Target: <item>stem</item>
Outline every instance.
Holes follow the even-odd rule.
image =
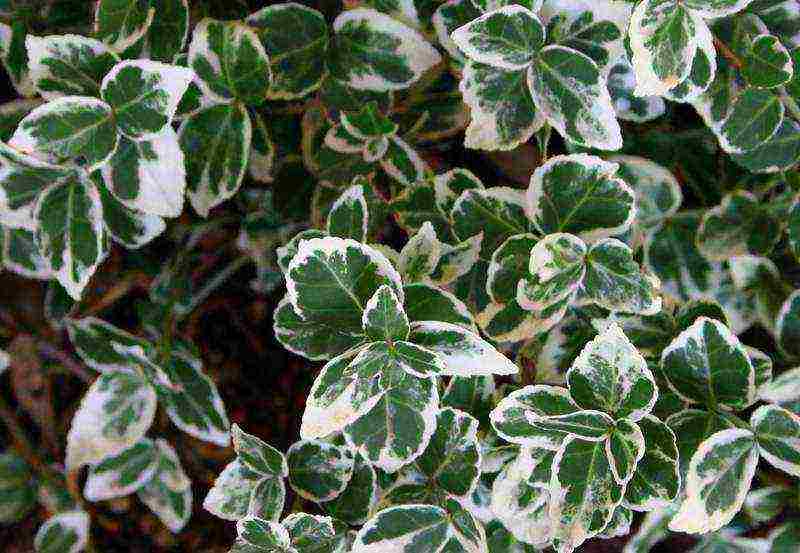
[[[787,110],[791,115],[796,120],[800,121],[800,107],[796,101],[788,93],[784,87],[779,87],[778,90],[782,101]]]
[[[544,127],[536,134],[536,138],[540,152],[541,158],[541,163],[544,164],[548,159],[548,149],[550,138],[551,138],[552,128],[548,123],[545,123]]]
[[[252,261],[250,257],[242,255],[238,257],[223,269],[203,286],[197,293],[193,294],[190,304],[188,306],[181,308],[176,318],[179,321],[185,318],[209,297],[219,286],[236,273],[243,267]]]
[[[740,69],[743,67],[743,63],[733,51],[724,43],[718,38],[714,35],[713,41],[716,48],[729,63],[738,69]]]

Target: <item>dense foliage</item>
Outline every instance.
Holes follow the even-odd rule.
[[[110,513],[97,504],[128,505],[133,495],[173,534],[184,532],[196,508],[194,474],[215,475],[201,503],[205,512],[236,525],[232,553],[517,553],[549,548],[565,553],[608,539],[634,553],[673,539],[673,550],[795,553],[800,547],[800,63],[800,4],[795,0],[359,0],[300,4],[202,0],[0,0],[0,60],[17,96],[0,105],[0,237],[3,269],[46,288],[42,306],[23,298],[0,307],[0,369],[11,385],[0,394],[0,410],[8,438],[0,455],[0,524],[16,525],[36,510],[47,514],[32,543],[38,553],[101,551]],[[268,307],[271,329],[236,326],[258,348],[283,346],[306,375],[296,416],[289,447],[256,434],[245,398],[229,391],[208,349],[215,337],[197,332],[199,312],[244,278],[246,293]],[[20,393],[24,378],[55,379],[56,365],[85,387],[61,408],[68,423],[59,436],[54,405]],[[269,398],[278,385],[263,373],[237,385]],[[26,310],[45,313],[38,325],[26,322]],[[197,540],[185,550],[213,550]]]

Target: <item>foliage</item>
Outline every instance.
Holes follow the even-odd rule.
[[[101,505],[128,504],[133,495],[174,535],[191,525],[195,493],[204,491],[203,510],[237,526],[231,552],[352,553],[508,553],[552,548],[559,553],[591,549],[593,540],[624,538],[626,553],[643,552],[678,533],[692,535],[693,551],[794,551],[800,539],[800,277],[800,5],[783,0],[473,0],[316,3],[185,0],[99,0],[91,10],[76,0],[0,1],[0,60],[16,95],[0,106],[0,258],[8,278],[41,280],[42,300],[0,307],[0,374],[11,386],[0,395],[0,416],[8,430],[0,455],[0,524],[22,524],[37,511],[47,513],[30,545],[38,552],[101,551],[108,518]],[[266,365],[257,375],[228,372],[226,354],[209,355],[215,338],[197,331],[209,305],[231,295],[239,301],[220,325],[223,336],[242,334]],[[83,381],[80,396],[67,399],[65,425],[55,424],[56,408],[29,391],[40,384],[51,391],[58,371]],[[282,428],[260,437],[269,402],[284,410]],[[266,312],[252,328],[241,320],[250,303]],[[288,377],[301,398],[279,396]],[[41,307],[42,318],[29,325],[25,314]]]

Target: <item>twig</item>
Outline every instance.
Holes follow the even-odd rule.
[[[717,49],[729,63],[738,69],[740,69],[743,67],[743,63],[733,51],[724,43],[718,38],[714,35],[713,40],[714,44]]]

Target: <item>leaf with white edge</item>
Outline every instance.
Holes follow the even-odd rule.
[[[467,306],[450,292],[432,285],[423,283],[412,283],[404,286],[405,300],[405,312],[410,322],[434,320],[459,325],[473,332],[477,331],[474,320]]]
[[[340,118],[341,124],[346,134],[355,139],[362,140],[366,140],[384,136],[388,137],[397,133],[398,125],[393,122],[381,112],[376,101],[370,101],[362,107],[359,111],[350,113],[345,112],[341,113]]]
[[[417,31],[373,9],[359,8],[341,13],[334,21],[335,45],[332,49],[331,74],[358,90],[386,91],[404,89],[421,78],[422,74],[441,61],[441,55]]]
[[[617,483],[625,485],[632,478],[639,462],[645,454],[645,439],[639,425],[629,419],[618,419],[606,442],[606,452],[611,470]]]
[[[622,551],[625,553],[649,553],[657,543],[659,543],[669,535],[668,524],[674,512],[669,506],[664,508],[648,512],[639,527],[636,534],[632,536]]]
[[[297,3],[290,2],[266,7],[248,16],[245,22],[255,29],[269,58],[273,78],[268,93],[268,98],[283,100],[302,98],[319,87],[327,72],[325,62],[329,41],[328,29],[324,16],[320,12]]]
[[[696,33],[697,47],[691,63],[691,69],[687,78],[664,94],[664,98],[676,102],[694,102],[701,98],[703,94],[711,88],[715,81],[715,77],[721,74],[723,81],[727,79],[730,69],[726,64],[721,64],[720,71],[717,71],[717,54],[713,35],[705,23],[695,26]]]
[[[189,66],[195,71],[198,78],[197,82],[204,93],[220,102],[230,102],[237,100],[253,105],[259,105],[266,100],[272,77],[269,58],[258,36],[254,30],[241,22],[229,21],[224,22],[206,18],[195,27],[189,50]]]
[[[369,223],[369,215],[368,206],[362,185],[353,185],[346,190],[333,204],[328,214],[326,227],[329,235],[341,238],[351,238],[359,242],[366,242]]]
[[[95,10],[94,32],[96,36],[117,52],[121,52],[132,46],[146,34],[155,16],[155,10],[148,0],[99,0]]]
[[[587,299],[597,305],[613,311],[646,315],[654,315],[661,311],[662,301],[659,295],[660,285],[658,278],[642,270],[634,258],[634,252],[630,247],[616,239],[609,238],[592,245],[586,257],[586,270],[578,300]]]
[[[281,524],[288,530],[292,545],[299,553],[336,553],[344,550],[353,537],[348,531],[346,525],[342,525],[340,521],[335,521],[328,517],[303,513],[293,513],[285,518]]]
[[[233,440],[233,446],[241,463],[251,470],[267,476],[273,476],[279,478],[285,478],[288,474],[288,467],[287,462],[283,454],[257,437],[244,432],[237,424],[231,426],[231,432]]]
[[[614,425],[613,419],[603,412],[594,410],[582,410],[567,414],[551,416],[547,415],[543,416],[533,411],[529,411],[526,415],[528,422],[537,428],[548,433],[559,433],[563,436],[573,435],[580,439],[590,441],[603,441],[613,429]]]
[[[621,501],[624,488],[615,481],[605,450],[604,441],[592,442],[584,441],[574,436],[567,436],[556,454],[552,464],[553,468],[550,483],[551,501],[549,505],[549,515],[553,525],[553,538],[557,541],[559,551],[572,551],[588,539],[602,532],[611,520],[614,512]]]
[[[654,378],[645,360],[617,324],[611,323],[583,349],[568,371],[566,376],[571,396],[577,404],[586,409],[596,409],[604,411],[616,419],[627,418],[635,422],[650,412],[658,397],[658,389]]]
[[[549,482],[552,463],[555,452],[537,448],[522,448],[516,458],[507,464],[496,478],[492,486],[491,505],[492,511],[514,537],[523,543],[541,547],[547,546],[551,542],[553,525],[550,520],[548,506],[550,502]]]
[[[434,270],[437,266],[441,257],[442,245],[437,238],[435,230],[430,222],[425,222],[417,233],[411,237],[400,253],[398,268],[406,283],[423,282]]]
[[[149,59],[166,63],[172,63],[184,49],[187,41],[189,29],[189,9],[188,0],[150,0],[150,5],[155,10],[154,15],[146,33],[132,46],[123,52],[123,57],[129,59],[134,58]]]
[[[579,412],[579,408],[574,402],[565,388],[545,385],[534,385],[513,392],[499,402],[497,406],[490,414],[491,425],[504,440],[527,447],[548,449],[554,451],[558,449],[564,436],[562,431],[545,431],[534,424],[531,420],[531,414],[538,420]]]
[[[481,472],[481,455],[477,440],[478,421],[467,413],[450,408],[444,408],[437,414],[437,427],[425,451],[416,461],[416,466],[438,487],[454,496],[467,496],[474,490]]]
[[[216,479],[213,486],[204,500],[203,508],[214,515],[224,520],[237,521],[249,515],[262,517],[268,520],[277,521],[283,509],[285,497],[285,487],[282,478],[266,477],[262,474],[252,471],[239,460],[235,460],[227,465]]]
[[[49,102],[31,111],[20,123],[8,145],[26,153],[40,152],[62,158],[81,158],[86,162],[88,171],[96,169],[108,162],[117,147],[118,140],[117,131],[112,108],[102,100],[87,97],[65,96]]]
[[[67,179],[72,174],[72,170],[45,162],[0,142],[0,212],[4,227],[19,228],[31,231],[35,230],[37,225],[33,213],[36,201],[41,192],[53,183]]]
[[[770,548],[770,553],[793,553],[796,549],[797,544],[800,543],[800,524],[793,522],[787,522],[777,527],[769,534]]]
[[[10,139],[19,123],[29,112],[43,104],[45,102],[40,98],[31,98],[29,99],[18,99],[0,104],[0,141],[6,141]]]
[[[790,411],[775,405],[765,405],[758,408],[752,415],[750,421],[757,440],[761,457],[774,466],[793,476],[800,477],[800,417]]]
[[[725,152],[732,154],[739,154],[747,152],[756,148],[774,136],[780,128],[784,118],[785,108],[778,95],[769,90],[748,88],[737,97],[727,116],[721,123],[718,128],[712,127],[719,140],[720,145]]]
[[[441,254],[434,270],[429,276],[431,281],[441,286],[451,284],[469,273],[479,261],[481,246],[483,238],[482,232],[453,246],[446,243],[441,243]]]
[[[777,37],[769,34],[762,34],[753,39],[750,50],[744,60],[743,77],[753,86],[761,88],[772,88],[783,85],[791,80],[794,70],[790,54]]]
[[[442,374],[454,376],[475,376],[495,374],[500,375],[516,374],[519,370],[507,357],[478,335],[454,324],[436,321],[418,321],[411,325],[410,341],[435,353],[440,357],[445,367]]]
[[[474,61],[502,69],[511,70],[524,69],[532,63],[537,53],[544,43],[545,37],[545,28],[537,16],[525,7],[518,5],[510,5],[487,13],[454,31],[451,35],[452,40],[467,57]]]
[[[446,551],[454,553],[481,553],[486,551],[486,538],[482,526],[453,500],[448,500],[446,504],[447,510],[440,507],[429,505],[405,505],[388,508],[377,513],[359,530],[352,548],[353,553],[400,553],[417,544],[424,544],[425,551]]]
[[[488,420],[488,416],[494,405],[495,384],[493,376],[476,376],[472,377],[452,377],[441,398],[442,407],[450,407],[471,414],[481,422]]]
[[[84,487],[84,496],[88,501],[97,502],[126,496],[140,489],[152,479],[156,472],[159,460],[159,454],[154,443],[148,439],[143,439],[132,447],[114,456],[108,458],[91,468]]]
[[[252,140],[252,123],[244,106],[234,105],[215,105],[194,114],[183,121],[178,134],[180,147],[186,158],[186,172],[188,195],[194,209],[203,217],[207,217],[210,210],[235,195],[241,184],[248,164]]]
[[[758,391],[759,399],[780,405],[800,414],[800,385],[800,366],[786,371],[778,375],[769,382],[760,387]]]
[[[469,0],[449,0],[438,6],[432,17],[432,21],[439,43],[454,60],[462,63],[466,60],[465,56],[451,37],[454,31],[481,16],[482,12]]]
[[[475,189],[485,189],[480,179],[467,169],[457,168],[437,175],[433,179],[436,206],[445,214],[450,214],[456,201],[464,191]]]
[[[222,400],[215,384],[202,370],[202,361],[181,344],[176,344],[168,362],[164,364],[163,371],[171,386],[162,386],[159,390],[162,398],[165,402],[167,415],[177,427],[194,437],[224,447],[228,446],[230,441],[229,422]]]
[[[696,238],[699,251],[707,258],[714,261],[724,261],[732,257],[749,254],[765,256],[769,254],[781,237],[781,222],[759,203],[757,198],[748,192],[738,191],[724,197],[721,204],[707,211],[704,215]]]
[[[731,156],[736,163],[752,172],[759,173],[773,173],[785,170],[795,165],[800,158],[800,125],[791,119],[785,117],[781,126],[771,138],[759,146],[743,154],[735,154]]]
[[[331,328],[335,327],[341,332],[356,334],[362,329],[362,317],[366,304],[381,285],[388,285],[402,304],[404,298],[400,276],[385,256],[372,248],[349,239],[331,237],[302,241],[287,271],[287,295],[296,313],[307,322],[317,321]]]
[[[409,321],[398,298],[389,286],[382,285],[367,303],[363,315],[363,327],[366,335],[370,340],[390,343],[407,340],[410,330]]]
[[[103,210],[103,218],[106,229],[114,240],[129,249],[137,249],[147,244],[163,233],[167,225],[161,217],[130,209],[119,201],[106,188],[102,182],[101,178],[98,174],[94,179],[99,193]]]
[[[395,472],[422,454],[436,428],[436,414],[438,410],[439,398],[435,383],[431,379],[415,377],[404,371],[394,371],[381,376],[382,394],[370,400],[368,404],[369,409],[344,428],[344,436],[349,446],[363,455],[374,465],[389,473]]]
[[[280,552],[295,553],[295,549],[291,547],[291,539],[288,531],[282,524],[253,517],[246,517],[236,522],[238,538],[231,551],[234,553],[239,552],[254,552],[276,553]]]
[[[783,303],[777,316],[775,324],[775,332],[776,340],[781,351],[792,358],[800,357],[800,345],[797,341],[797,336],[800,335],[800,290],[795,290]]]
[[[96,464],[111,456],[116,455],[136,444],[149,428],[153,420],[157,403],[156,394],[153,388],[139,375],[131,372],[116,371],[102,374],[97,378],[85,395],[72,421],[70,430],[67,437],[66,458],[65,464],[72,471],[86,464]]]
[[[662,116],[666,110],[665,101],[659,96],[648,96],[640,97],[635,95],[636,79],[632,66],[624,55],[611,68],[607,80],[609,91],[617,118],[624,121],[639,123],[649,122]]]
[[[9,76],[14,89],[23,97],[32,97],[36,95],[36,90],[30,77],[28,69],[28,58],[25,43],[26,36],[28,31],[26,23],[23,18],[11,18],[11,26],[0,22],[0,59]]]
[[[518,234],[510,237],[493,252],[487,273],[486,290],[492,301],[498,303],[506,303],[516,298],[517,288],[518,283],[528,274],[531,251],[538,241],[538,237],[533,234]]]
[[[78,553],[84,550],[89,541],[90,519],[88,513],[80,510],[64,511],[55,515],[46,520],[39,528],[34,539],[34,548],[37,553]]]
[[[54,35],[43,37],[28,35],[26,40],[31,78],[38,92],[48,101],[64,96],[82,96],[99,97],[103,78],[119,60],[118,56],[103,43],[95,39],[76,35]]]
[[[137,493],[140,500],[174,533],[179,533],[188,522],[192,512],[192,496],[191,483],[183,469],[179,458],[176,452],[165,440],[157,439],[155,443],[159,454],[158,467],[152,479],[142,488]]]
[[[721,322],[704,317],[700,317],[687,329],[674,339],[661,355],[661,370],[671,386],[680,396],[689,401],[727,407],[733,409],[742,409],[752,403],[755,397],[755,372],[746,351],[735,335]]]
[[[459,87],[464,101],[470,108],[471,120],[466,130],[465,143],[466,148],[486,150],[512,150],[526,141],[546,123],[542,109],[534,102],[528,84],[527,72],[523,70],[509,71],[468,60]]]
[[[66,319],[66,326],[71,343],[83,362],[96,371],[103,373],[107,373],[130,370],[132,366],[131,358],[124,352],[129,348],[139,347],[144,351],[152,351],[152,346],[148,342],[95,317],[86,317],[79,319]]]
[[[318,503],[333,500],[343,492],[352,476],[354,467],[354,457],[346,447],[342,447],[318,440],[303,440],[292,445],[286,454],[289,471],[289,485],[302,497]]]
[[[745,422],[732,415],[722,412],[709,411],[691,408],[686,408],[669,416],[666,422],[676,437],[676,444],[678,448],[681,474],[684,480],[688,469],[691,458],[701,443],[715,433],[724,430],[745,426]]]
[[[597,157],[584,154],[576,154],[567,156],[556,156],[535,170],[526,194],[526,210],[534,224],[544,235],[560,232],[575,234],[587,242],[621,234],[627,231],[635,218],[634,191],[617,175],[618,165],[604,161]]]
[[[396,136],[392,136],[388,140],[386,152],[380,159],[380,165],[386,173],[400,184],[404,186],[410,186],[422,180],[425,176],[427,166],[424,161],[412,146],[402,139]]]
[[[250,107],[249,113],[252,124],[252,136],[251,149],[248,170],[249,175],[258,182],[267,183],[273,182],[274,178],[273,172],[275,168],[276,146],[272,139],[270,132],[261,113]]]
[[[681,484],[676,437],[672,430],[655,416],[647,414],[637,422],[644,437],[644,454],[638,461],[633,476],[627,483],[625,494],[625,506],[637,511],[650,511],[667,507],[674,501],[678,494]]]
[[[186,183],[186,175],[184,155],[179,144],[177,132],[166,126],[160,135],[150,140],[135,141],[120,136],[119,145],[110,162],[100,169],[105,185],[115,198],[130,209],[163,217],[176,217],[182,213]]]
[[[633,521],[633,512],[627,507],[620,505],[615,510],[611,520],[602,533],[597,536],[603,539],[621,537],[627,536],[630,532]]]
[[[562,319],[565,314],[570,302],[570,296],[554,303],[540,311],[531,311],[521,307],[516,299],[510,301],[506,304],[491,303],[478,315],[477,320],[483,332],[495,341],[512,343],[528,340],[533,337],[546,333]]]
[[[531,252],[529,263],[530,276],[520,282],[517,288],[516,301],[525,310],[540,312],[560,302],[571,302],[577,293],[586,274],[585,257],[587,250],[585,243],[576,236],[565,233],[549,234],[535,244]]]
[[[703,27],[708,32],[705,22],[692,10],[676,0],[646,0],[636,5],[631,17],[629,33],[631,49],[633,53],[632,59],[637,85],[634,93],[638,96],[662,96],[679,85],[688,78],[698,46],[698,37]]]
[[[754,435],[750,430],[737,428],[717,432],[701,444],[691,459],[685,486],[685,497],[678,512],[669,525],[670,530],[691,533],[705,533],[717,530],[729,523],[741,508],[754,476],[759,456],[759,451]]]
[[[171,123],[180,101],[194,77],[194,72],[190,69],[147,60],[133,60],[119,63],[105,75],[101,87],[101,96],[113,109],[116,123],[120,132],[133,140],[147,140],[155,138]]]
[[[481,258],[489,260],[496,249],[510,236],[528,232],[530,224],[524,210],[524,198],[521,191],[505,187],[498,187],[489,189],[471,189],[464,191],[455,203],[450,214],[453,224],[453,230],[460,240],[465,240],[482,232],[483,236],[481,243]]]
[[[375,469],[371,466],[361,454],[356,453],[352,476],[344,490],[334,499],[322,505],[323,509],[335,518],[357,526],[365,523],[377,502],[379,494],[378,480]]]
[[[541,109],[549,124],[568,140],[579,145],[604,150],[619,150],[622,146],[622,135],[604,78],[596,64],[586,55],[567,47],[552,45],[541,50],[536,62],[528,70],[527,77],[534,103]]]

